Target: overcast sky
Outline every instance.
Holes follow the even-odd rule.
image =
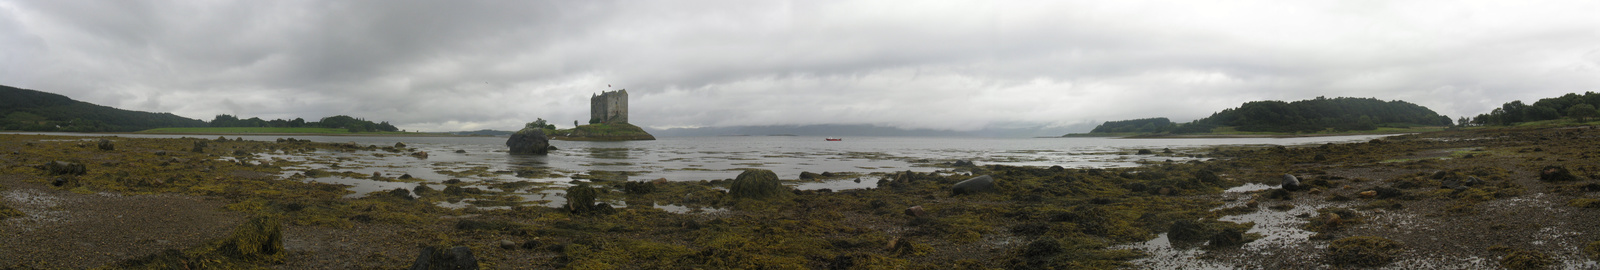
[[[1132,118],[1165,117],[1184,122],[1253,100],[1291,100],[1347,96],[1410,101],[1452,117],[1477,115],[1512,100],[1531,101],[1570,92],[1600,91],[1600,1],[970,1],[218,1],[0,1],[0,84],[57,93],[96,104],[210,120],[214,115],[315,120],[340,114],[393,123],[404,129],[430,131],[513,129],[541,117],[563,127],[588,118],[588,97],[606,89],[628,89],[633,123],[654,128],[760,125],[855,124],[959,130],[1006,126],[1062,126]]]

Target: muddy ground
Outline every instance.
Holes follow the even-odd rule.
[[[422,247],[468,246],[483,266],[496,269],[775,268],[883,269],[1180,268],[1319,269],[1370,267],[1404,269],[1516,268],[1521,269],[1593,269],[1600,238],[1600,131],[1590,126],[1449,131],[1392,137],[1364,143],[1279,147],[1183,149],[1154,155],[1212,158],[1208,161],[1155,163],[1140,168],[1078,169],[993,166],[949,167],[938,172],[865,175],[876,188],[834,191],[785,191],[768,198],[739,198],[729,193],[732,181],[644,182],[597,181],[576,183],[597,190],[595,201],[624,207],[553,208],[522,200],[499,187],[530,188],[506,183],[459,183],[441,179],[400,179],[393,176],[371,176],[386,181],[419,181],[446,187],[382,192],[351,199],[343,186],[280,178],[281,168],[297,162],[262,157],[264,153],[314,155],[320,151],[385,151],[406,154],[404,147],[314,143],[300,141],[254,142],[220,139],[107,139],[114,147],[103,148],[97,138],[0,135],[0,265],[12,268],[262,267],[284,269],[391,269],[408,267]],[[251,217],[273,217],[281,221],[281,253],[243,254],[229,250]],[[953,195],[949,186],[980,174],[994,177],[997,191]],[[1388,248],[1346,244],[1365,236],[1381,238]],[[1295,175],[1305,187],[1285,189],[1277,185],[1284,174]],[[703,209],[685,214],[649,207],[658,203]],[[54,160],[83,165],[82,172],[48,167]],[[440,207],[464,200],[487,206]],[[1342,257],[1351,248],[1366,254]]]

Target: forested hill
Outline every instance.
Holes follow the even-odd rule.
[[[1476,116],[1469,122],[1479,125],[1510,125],[1523,122],[1527,122],[1559,119],[1564,117],[1571,118],[1586,119],[1600,116],[1596,109],[1600,106],[1600,94],[1592,92],[1586,92],[1582,95],[1571,93],[1558,97],[1541,99],[1531,105],[1526,104],[1519,100],[1503,104],[1501,108],[1495,108],[1489,113]]]
[[[1182,124],[1173,123],[1164,118],[1153,118],[1106,122],[1090,133],[1116,133],[1123,132],[1146,133],[1206,133],[1220,127],[1234,127],[1236,131],[1294,133],[1298,132],[1345,131],[1373,130],[1381,127],[1444,126],[1452,124],[1450,119],[1422,106],[1402,101],[1384,101],[1373,98],[1319,98],[1292,102],[1274,101],[1259,101],[1247,102],[1237,108],[1226,109],[1205,118]]]
[[[164,127],[203,127],[207,124],[200,120],[186,118],[168,113],[157,113],[123,110],[74,100],[62,95],[32,90],[0,85],[0,130],[45,131],[90,132],[122,132]]]

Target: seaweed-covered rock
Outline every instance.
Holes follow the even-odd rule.
[[[811,180],[815,179],[822,178],[822,175],[814,173],[802,171],[799,175],[799,179],[806,180]]]
[[[511,135],[506,144],[510,149],[510,154],[523,154],[546,155],[551,147],[549,143],[549,139],[544,133],[542,129],[530,128],[525,128]]]
[[[1531,250],[1516,250],[1505,256],[1500,262],[1500,265],[1508,269],[1517,270],[1522,270],[1545,269],[1554,264],[1555,260],[1550,256],[1542,252]]]
[[[208,147],[208,144],[203,140],[196,140],[193,144],[191,150],[193,152],[199,153],[204,152],[204,149]]]
[[[977,166],[974,162],[967,160],[957,160],[953,162],[950,165],[954,167],[972,167]]]
[[[100,139],[97,144],[98,148],[101,150],[107,151],[111,151],[115,150],[115,147],[112,141],[108,139]]]
[[[1330,265],[1354,265],[1364,267],[1376,267],[1386,265],[1394,261],[1395,257],[1402,252],[1402,244],[1396,241],[1380,237],[1366,236],[1355,236],[1336,240],[1329,244],[1328,250],[1325,258]]]
[[[472,270],[479,269],[479,265],[472,252],[468,247],[462,246],[457,246],[446,252],[437,251],[435,247],[425,247],[421,252],[416,260],[410,270],[439,270],[448,269],[453,270],[464,269],[468,269]]]
[[[236,228],[231,236],[223,242],[221,251],[228,256],[244,260],[254,261],[281,262],[286,254],[282,241],[282,223],[281,218],[274,216],[259,216],[252,219]]]
[[[624,191],[628,194],[633,194],[638,195],[649,194],[655,192],[656,188],[655,184],[650,182],[642,181],[629,181],[623,184]]]
[[[39,166],[41,167],[38,168],[44,170],[51,175],[84,175],[86,172],[86,168],[83,164],[63,161],[53,161]]]
[[[1207,239],[1210,233],[1207,227],[1203,222],[1185,219],[1176,221],[1169,227],[1168,234],[1169,239],[1180,241],[1195,241]]]
[[[952,194],[954,195],[973,194],[983,192],[993,192],[997,191],[994,180],[990,175],[983,175],[959,182],[952,186]]]
[[[748,169],[741,173],[730,183],[729,190],[729,195],[736,198],[762,199],[776,196],[787,193],[788,188],[780,183],[775,173],[769,170],[759,169]]]
[[[1228,227],[1212,235],[1207,245],[1214,248],[1239,246],[1250,241],[1250,239],[1247,239],[1244,234],[1246,230],[1234,227]]]
[[[1551,182],[1574,181],[1578,180],[1577,176],[1570,173],[1570,171],[1563,167],[1559,166],[1545,166],[1540,172],[1539,180]]]
[[[567,188],[565,197],[567,201],[566,209],[573,213],[583,214],[593,212],[595,199],[598,195],[597,191],[589,186],[580,184]]]

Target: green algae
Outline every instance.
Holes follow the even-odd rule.
[[[262,265],[281,264],[288,254],[282,243],[282,223],[281,218],[269,215],[253,217],[237,227],[230,236],[212,241],[198,247],[182,250],[169,249],[159,253],[124,261],[101,268],[105,269],[237,269],[258,268]]]
[[[7,205],[3,202],[0,202],[0,221],[8,218],[25,216],[26,214]]]
[[[1546,269],[1557,262],[1549,255],[1539,251],[1534,250],[1512,249],[1509,253],[1502,258],[1499,263],[1503,267],[1514,270],[1525,270]]]
[[[1366,236],[1354,236],[1336,240],[1330,243],[1324,259],[1328,264],[1337,265],[1352,265],[1364,267],[1377,267],[1386,265],[1394,261],[1403,250],[1403,245],[1396,241],[1380,237]]]
[[[1587,254],[1590,259],[1596,260],[1600,260],[1600,241],[1591,241],[1584,246],[1583,251]]]

